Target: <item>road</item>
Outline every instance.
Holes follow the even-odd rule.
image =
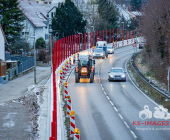
[[[144,110],[144,105],[148,105],[150,111],[154,112],[154,109],[157,105],[151,100],[143,94],[133,85],[131,81],[128,77],[126,82],[108,82],[108,72],[111,67],[121,67],[125,68],[125,63],[130,57],[134,51],[131,46],[129,46],[115,50],[115,54],[111,54],[107,60],[100,59],[96,59],[96,71],[94,83],[89,83],[88,84],[89,80],[81,80],[81,83],[75,83],[74,73],[71,74],[69,82],[69,93],[72,99],[72,106],[75,113],[76,127],[80,129],[81,139],[84,140],[130,140],[134,139],[151,140],[158,140],[162,139],[164,140],[168,140],[170,136],[169,130],[153,130],[153,129],[169,128],[169,125],[165,126],[163,121],[168,121],[163,119],[156,119],[153,117],[149,119],[143,120],[139,117],[139,112]],[[137,124],[137,121],[144,123],[148,121],[157,122],[161,123],[161,126],[157,125],[147,125],[141,124],[138,126],[133,124]]]

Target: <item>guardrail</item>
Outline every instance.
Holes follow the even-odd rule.
[[[160,88],[156,85],[154,83],[150,82],[150,80],[143,76],[144,75],[140,72],[135,63],[135,60],[136,56],[141,52],[136,52],[138,53],[135,53],[131,56],[130,63],[133,69],[138,76],[138,78],[139,76],[141,80],[148,85],[157,91],[157,92],[165,97],[170,99],[170,95],[165,91]]]

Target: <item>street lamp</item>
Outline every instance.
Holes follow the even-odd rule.
[[[30,36],[30,38],[34,38],[34,84],[36,84],[36,55],[35,42],[35,32],[36,28],[34,28],[34,36]]]
[[[49,23],[51,20],[51,18],[49,18],[49,14],[47,14],[48,26],[49,37],[50,47],[51,61],[51,74],[52,72],[52,34],[51,36],[52,29],[50,27],[50,23]]]

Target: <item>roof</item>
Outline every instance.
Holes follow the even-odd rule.
[[[3,30],[1,25],[0,23],[0,28],[4,37],[5,42],[7,43],[7,39],[6,38]]]
[[[131,13],[135,15],[136,16],[142,16],[142,13],[137,11],[132,11]]]
[[[20,4],[19,3],[19,7],[23,12],[26,18],[36,27],[46,27],[46,24],[43,22],[47,22],[47,11],[44,10],[42,6],[40,6],[37,2],[33,1],[21,0],[19,0]]]
[[[52,4],[55,3],[61,3],[66,1],[64,0],[53,0],[52,3]]]

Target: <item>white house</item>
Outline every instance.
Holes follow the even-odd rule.
[[[24,24],[25,26],[23,30],[22,31],[22,38],[25,39],[33,48],[34,42],[34,36],[35,38],[35,42],[39,37],[43,37],[46,42],[48,42],[48,34],[49,36],[48,29],[48,24],[47,15],[47,11],[43,9],[44,8],[37,3],[38,2],[25,0],[20,0],[19,8],[23,11],[25,18]]]
[[[4,33],[2,27],[0,23],[0,58],[1,60],[5,60],[5,44],[7,41]]]

